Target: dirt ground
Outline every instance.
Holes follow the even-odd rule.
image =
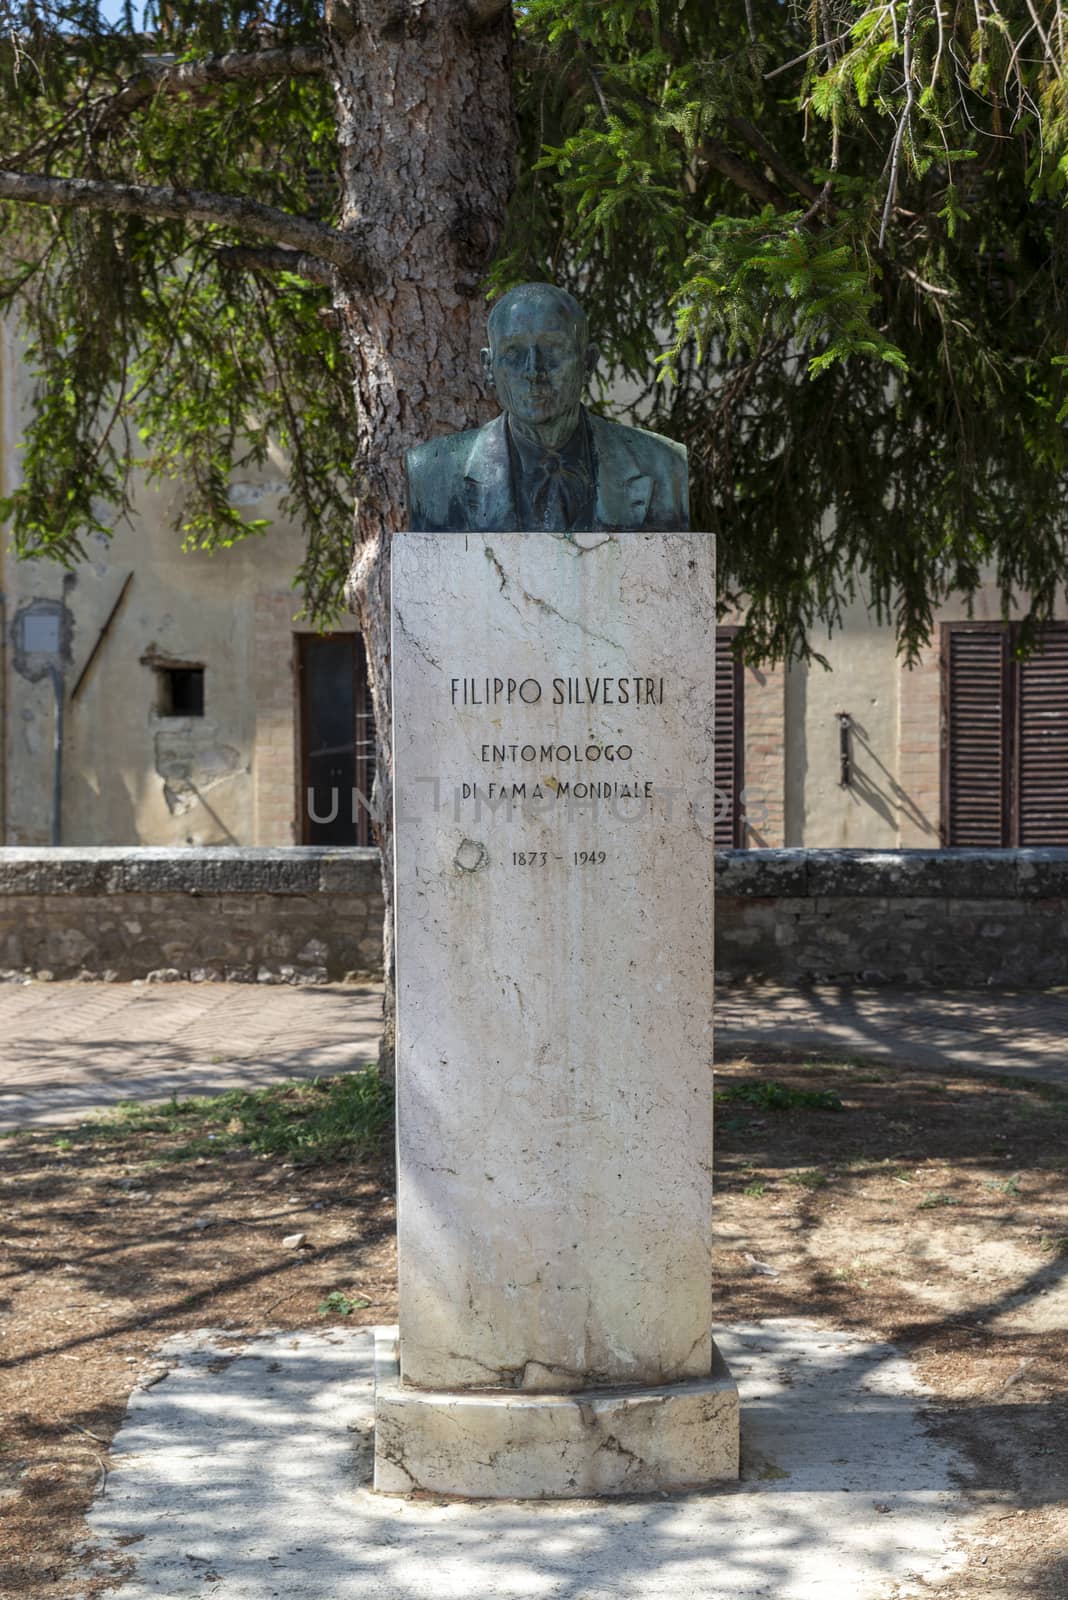
[[[733,1060],[717,1068],[716,1304],[718,1321],[796,1315],[902,1343],[931,1391],[930,1421],[962,1448],[971,1465],[966,1482],[984,1517],[961,1572],[945,1586],[912,1591],[946,1600],[1028,1600],[1068,1594],[1068,1097],[994,1079],[939,1079],[884,1067],[763,1059]],[[331,1319],[371,1324],[395,1319],[392,1186],[389,1158],[310,1165],[231,1148],[172,1159],[188,1145],[188,1131],[147,1133],[118,1124],[89,1138],[50,1131],[0,1141],[0,1595],[5,1600],[68,1600],[87,1589],[78,1575],[85,1506],[106,1482],[109,1446],[132,1388],[163,1375],[153,1353],[171,1333],[207,1326],[243,1331],[326,1326]]]

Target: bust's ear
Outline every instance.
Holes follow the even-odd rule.
[[[591,377],[600,357],[600,353],[599,346],[595,343],[591,342],[587,346],[585,357],[586,378]]]
[[[492,364],[492,349],[485,347],[480,350],[480,357],[484,375],[488,386],[494,387],[494,380]]]

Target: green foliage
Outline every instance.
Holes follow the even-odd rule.
[[[743,1104],[754,1109],[773,1111],[804,1109],[843,1111],[843,1104],[839,1095],[831,1090],[801,1090],[773,1081],[754,1081],[733,1084],[727,1089],[716,1091],[715,1101],[727,1104]]]
[[[1052,4],[954,13],[930,0],[818,0],[808,9],[662,2],[657,8],[602,6],[591,0],[536,0],[520,9],[522,165],[511,233],[493,278],[497,288],[531,275],[554,276],[583,293],[612,371],[639,383],[632,416],[690,446],[692,523],[718,534],[722,605],[748,607],[742,651],[751,659],[804,655],[858,597],[895,627],[906,652],[931,637],[934,609],[953,592],[971,595],[992,576],[1006,605],[1030,603],[1035,619],[1050,615],[1068,561],[1065,188],[1068,139],[1061,12]],[[645,382],[659,358],[661,383]]]
[[[856,264],[846,225],[814,234],[802,227],[800,212],[778,216],[768,208],[756,219],[720,218],[710,225],[686,265],[690,273],[672,299],[677,309],[675,342],[662,360],[671,372],[692,339],[700,361],[711,348],[723,348],[729,362],[742,350],[759,349],[765,342],[786,339],[802,342],[811,351],[807,369],[812,377],[850,356],[872,356],[907,372],[907,362],[901,351],[881,334],[870,319],[877,298],[865,272]]]
[[[393,1091],[373,1067],[331,1079],[283,1083],[258,1091],[235,1090],[216,1096],[195,1096],[158,1105],[124,1102],[97,1122],[82,1124],[65,1136],[69,1142],[87,1142],[113,1135],[118,1130],[144,1137],[149,1143],[153,1136],[184,1137],[184,1143],[168,1149],[163,1160],[182,1161],[238,1149],[277,1157],[284,1156],[311,1162],[351,1158],[380,1148],[393,1123]]]
[[[357,1310],[369,1307],[372,1302],[365,1297],[359,1296],[354,1298],[340,1290],[334,1290],[327,1295],[317,1308],[320,1316],[350,1316]]]
[[[351,386],[335,337],[323,319],[330,291],[290,274],[249,272],[229,258],[227,248],[250,243],[234,230],[98,212],[27,207],[0,203],[0,308],[18,302],[36,396],[23,441],[21,482],[0,506],[20,554],[74,562],[126,512],[129,469],[139,463],[154,479],[174,481],[175,531],[188,547],[211,550],[266,531],[267,522],[246,516],[231,495],[232,478],[282,449],[292,465],[282,507],[309,530],[308,556],[298,577],[310,612],[325,621],[338,610],[352,540],[354,413]],[[262,46],[320,42],[318,7],[200,3],[162,5],[150,39],[102,22],[96,4],[7,7],[25,27],[0,39],[0,166],[15,170],[236,194],[330,223],[338,205],[333,107],[327,82],[306,77],[214,85],[208,93],[155,94],[127,114],[115,111],[116,90],[137,78],[146,49],[188,59]],[[61,35],[80,41],[74,50],[62,46]]]
[[[818,1169],[811,1169],[792,1172],[787,1175],[786,1181],[794,1186],[803,1188],[811,1192],[826,1186],[829,1180],[826,1174]]]
[[[1068,134],[1062,11],[1051,0],[952,11],[936,0],[815,0],[806,8],[681,0],[527,0],[515,8],[519,160],[516,199],[487,293],[536,275],[565,283],[583,295],[611,377],[635,386],[630,418],[684,441],[690,449],[693,524],[718,535],[722,606],[746,606],[743,652],[752,660],[808,654],[858,597],[895,628],[906,652],[930,638],[935,608],[953,592],[971,595],[992,575],[1005,606],[1029,603],[1034,620],[1051,614],[1068,562],[1068,311],[1066,305]],[[292,461],[288,506],[309,532],[300,584],[316,617],[336,609],[349,554],[358,424],[345,359],[327,319],[330,291],[293,274],[251,273],[232,247],[250,244],[236,229],[2,204],[1,306],[18,303],[38,384],[19,484],[3,507],[20,551],[73,561],[121,515],[131,461],[173,483],[176,527],[187,543],[210,549],[267,529],[233,504],[232,475],[280,445]],[[323,42],[320,3],[177,0],[157,7],[139,36],[131,18],[109,27],[91,0],[0,2],[0,167],[232,193],[335,224],[341,215],[335,104],[328,79],[284,76],[120,100],[148,56],[194,61],[236,50]]]

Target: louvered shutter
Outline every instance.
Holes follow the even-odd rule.
[[[955,847],[1003,847],[1010,842],[1009,754],[1011,731],[1009,704],[1008,641],[1006,629],[996,626],[949,626],[944,642],[945,688],[945,757],[944,774],[945,844]]]
[[[719,628],[716,635],[715,688],[715,780],[718,793],[715,828],[716,848],[740,847],[744,841],[743,819],[739,797],[744,786],[743,763],[743,729],[742,668],[731,651],[731,641],[739,630],[732,628]],[[725,806],[720,796],[726,796],[730,804]]]
[[[1068,846],[1068,627],[1047,627],[1041,631],[1039,650],[1018,666],[1017,714],[1018,730],[1017,783],[1018,843],[1023,846]]]

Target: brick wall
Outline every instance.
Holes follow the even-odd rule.
[[[760,847],[780,848],[785,841],[785,707],[786,673],[782,666],[770,669],[745,668],[744,681],[744,785],[752,800],[752,816],[747,825],[747,842]]]
[[[919,662],[912,667],[901,665],[898,689],[898,769],[899,843],[902,848],[930,848],[939,844],[941,793],[941,665],[939,644],[933,643],[922,651]]]

